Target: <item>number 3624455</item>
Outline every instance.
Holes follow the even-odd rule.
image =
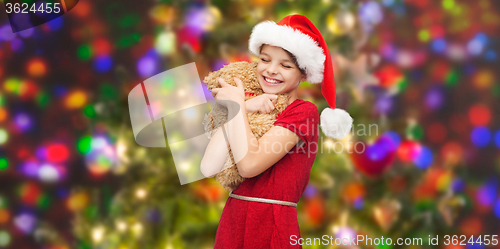
[[[13,13],[34,13],[38,12],[45,13],[59,13],[61,12],[60,3],[51,3],[39,4],[39,6],[35,6],[35,4],[32,4],[31,6],[27,3],[13,3],[15,4],[10,3],[6,3],[5,6],[6,6],[6,10],[8,14]]]

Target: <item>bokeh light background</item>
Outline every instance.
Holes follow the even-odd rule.
[[[323,33],[336,61],[336,75],[339,92],[338,105],[352,113],[356,124],[378,124],[380,133],[375,135],[354,134],[349,139],[369,142],[367,154],[348,156],[318,156],[313,169],[311,182],[298,206],[299,222],[303,236],[321,235],[320,231],[330,231],[331,235],[369,233],[370,228],[363,228],[362,222],[350,222],[341,208],[352,213],[369,210],[371,220],[383,231],[392,233],[421,210],[432,210],[456,234],[475,235],[500,234],[500,203],[499,182],[500,160],[500,78],[499,67],[500,3],[495,0],[412,0],[348,1],[325,0],[316,2],[264,0],[240,1],[82,1],[68,14],[40,26],[13,34],[5,12],[0,13],[0,248],[159,248],[149,244],[138,247],[123,245],[104,226],[84,226],[82,219],[114,218],[102,211],[119,191],[130,187],[133,194],[127,201],[132,203],[148,198],[168,198],[151,194],[151,189],[128,185],[140,181],[129,177],[131,161],[144,163],[143,168],[159,165],[175,168],[167,150],[137,149],[132,159],[126,152],[132,147],[123,140],[132,140],[126,100],[129,90],[151,76],[174,67],[195,61],[201,78],[231,62],[254,59],[247,48],[251,27],[263,20],[279,20],[290,13],[307,15]],[[212,248],[218,220],[228,194],[212,179],[181,186],[178,182],[162,182],[168,190],[182,192],[193,205],[198,205],[211,216],[208,229],[197,232],[203,235],[205,248]],[[116,232],[130,230],[136,235],[131,238],[141,242],[143,227],[173,223],[160,211],[148,208],[147,219],[116,221]],[[384,179],[388,187],[382,192],[410,195],[414,198],[407,202],[388,198],[376,203],[369,200],[370,187],[368,179]],[[299,97],[325,107],[319,87],[304,83],[300,88]],[[157,239],[164,248],[194,248],[187,237],[178,236],[178,241]],[[341,185],[336,182],[340,176],[324,169],[338,167],[341,163],[352,180]],[[113,247],[93,247],[105,239],[113,238]],[[400,207],[415,206],[414,212],[395,215]],[[420,175],[413,178],[401,172],[415,169]],[[164,161],[155,161],[152,151],[165,155]],[[341,204],[327,201],[329,196],[340,196]],[[414,189],[404,188],[412,181],[419,182]],[[476,244],[456,248],[486,248]],[[326,139],[324,145],[328,147],[335,141]]]

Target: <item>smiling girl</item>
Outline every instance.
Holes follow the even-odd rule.
[[[321,83],[322,93],[331,107],[335,109],[335,86],[330,54],[321,34],[310,20],[301,15],[289,15],[278,23],[268,21],[255,25],[250,38],[249,49],[260,58],[255,73],[265,94],[253,98],[245,102],[243,82],[235,77],[237,88],[220,79],[221,88],[213,89],[213,94],[218,103],[227,107],[229,116],[235,116],[223,126],[227,131],[220,129],[213,136],[208,146],[201,164],[201,170],[205,176],[212,176],[219,172],[228,154],[227,145],[232,149],[239,174],[246,179],[230,194],[223,211],[215,239],[215,248],[302,248],[290,238],[300,238],[296,206],[309,181],[310,171],[315,159],[318,148],[318,130],[319,116],[318,109],[313,103],[298,98],[297,89],[300,82]],[[268,113],[274,109],[276,94],[285,94],[289,96],[289,105],[278,115],[273,128],[257,140],[251,131],[246,113],[258,111]],[[341,138],[349,132],[353,119],[343,110],[326,108],[321,115],[321,128],[327,136]]]

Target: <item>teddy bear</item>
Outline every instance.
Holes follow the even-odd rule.
[[[234,62],[224,66],[223,68],[217,71],[211,72],[205,77],[203,81],[207,86],[208,90],[212,91],[212,89],[221,87],[217,78],[222,78],[229,84],[233,86],[237,86],[233,78],[237,77],[244,83],[245,97],[245,101],[260,95],[264,93],[257,79],[256,72],[257,62],[252,62],[243,61],[239,62]],[[274,126],[274,123],[278,115],[288,106],[289,96],[282,94],[278,94],[274,110],[269,113],[262,113],[258,112],[252,113],[247,113],[250,128],[257,140],[261,137]],[[230,192],[237,188],[244,180],[239,173],[230,148],[229,149],[229,155],[226,159],[225,163],[220,172],[216,174],[216,180],[220,182],[224,189]],[[203,125],[209,140],[218,128],[222,126],[227,120],[228,113],[226,107],[219,105],[214,105],[209,113],[205,114]]]

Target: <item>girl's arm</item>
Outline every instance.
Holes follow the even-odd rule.
[[[210,178],[214,176],[221,171],[226,159],[229,155],[228,146],[229,148],[229,143],[225,141],[224,135],[222,131],[223,127],[219,127],[215,134],[212,137],[205,151],[200,167],[202,174],[206,177]],[[223,128],[227,130],[227,124],[228,123],[224,124],[225,128]]]
[[[256,139],[250,128],[248,120],[246,113],[246,109],[244,101],[236,101],[238,104],[228,104],[228,116],[235,116],[228,125],[228,138],[239,172],[242,177],[249,178],[256,176],[266,170],[277,162],[283,157],[299,142],[300,138],[293,132],[288,129],[278,126],[272,128],[259,139]],[[243,84],[238,78],[239,84]]]
[[[228,140],[223,146],[225,139],[222,131],[222,127],[219,128],[213,136],[210,141],[208,145],[202,160],[200,168],[202,173],[205,177],[210,178],[220,172],[226,160],[229,155],[229,144]],[[268,94],[263,94],[263,95],[253,98],[245,102],[245,108],[247,112],[255,112],[260,111],[263,113],[268,113],[274,109],[273,103],[275,103],[278,95]],[[228,127],[228,123],[224,124],[224,128],[227,132]]]

